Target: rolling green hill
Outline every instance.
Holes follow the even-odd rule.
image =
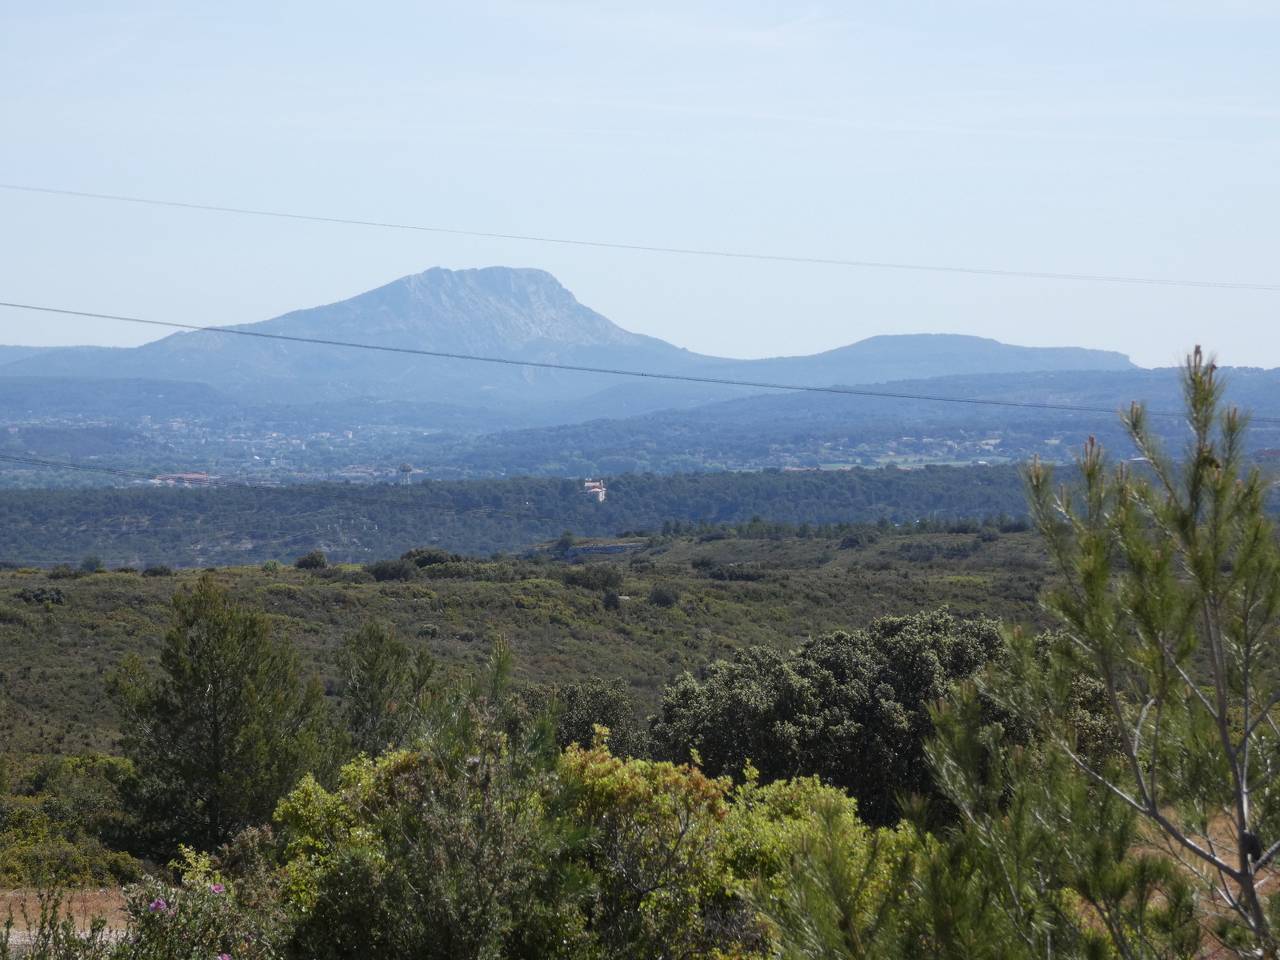
[[[821,533],[761,524],[705,529],[701,534],[585,540],[558,554],[545,550],[525,559],[455,560],[411,569],[412,580],[379,580],[358,565],[303,572],[290,566],[225,568],[212,573],[242,603],[268,612],[275,628],[300,648],[310,668],[324,677],[332,675],[336,645],[344,634],[375,618],[394,623],[401,635],[427,647],[446,666],[477,665],[487,657],[494,637],[512,641],[525,682],[566,682],[594,675],[625,678],[644,708],[653,707],[663,683],[749,643],[786,648],[809,635],[863,624],[875,617],[950,604],[958,614],[987,614],[1014,623],[1040,622],[1036,598],[1049,572],[1034,533],[960,524],[965,532],[908,532],[862,527]],[[104,695],[104,679],[127,653],[153,654],[170,618],[169,599],[201,575],[197,570],[153,576],[117,572],[71,575],[32,570],[0,570],[0,736],[12,751],[69,752],[111,747],[116,723]],[[617,601],[607,597],[600,569],[618,571]]]

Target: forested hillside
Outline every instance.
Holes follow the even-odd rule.
[[[287,559],[314,548],[324,549],[336,560],[375,560],[426,544],[475,555],[520,550],[568,531],[595,537],[636,530],[656,531],[667,521],[721,523],[763,520],[795,524],[905,522],[1003,515],[1025,516],[1024,487],[1015,467],[961,468],[930,467],[919,470],[775,471],[665,476],[635,475],[607,478],[608,495],[604,503],[585,495],[580,480],[522,479],[417,483],[409,486],[316,484],[285,488],[231,486],[206,489],[131,488],[64,491],[0,491],[0,561],[21,564],[78,564],[89,554],[110,567],[162,563],[178,566],[205,566]]]

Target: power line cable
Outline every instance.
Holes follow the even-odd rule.
[[[782,263],[940,273],[1019,279],[1024,279],[1280,292],[1280,284],[1271,283],[1226,281],[973,267],[950,265],[778,254],[572,238],[532,234],[521,234],[289,212],[15,184],[0,183],[0,189],[18,192],[299,221],[429,233],[444,235],[638,252]]]
[[[179,322],[60,308],[18,302],[0,301],[0,307],[29,310],[60,315],[117,321],[183,330],[247,337],[266,340],[310,344],[416,356],[614,376],[771,390],[819,393],[894,400],[903,400],[1045,410],[1076,413],[1116,415],[1115,408],[993,398],[962,397],[895,391],[882,391],[840,386],[820,386],[611,368],[499,357],[273,333],[236,327],[203,326]],[[1149,416],[1185,419],[1185,414],[1168,411],[1146,411]],[[1254,423],[1280,424],[1280,417],[1252,417]]]

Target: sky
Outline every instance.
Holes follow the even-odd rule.
[[[1280,5],[1268,0],[1014,2],[577,2],[197,3],[65,2],[0,8],[0,182],[505,233],[790,255],[1004,269],[1280,284]],[[953,331],[1031,345],[1074,345],[1121,350],[1143,365],[1169,365],[1198,342],[1229,364],[1280,367],[1280,292],[1052,281],[689,257],[252,218],[0,191],[0,300],[207,324],[249,322],[341,299],[428,267],[529,266],[550,270],[585,303],[625,327],[705,353],[741,358],[818,352],[878,334]],[[0,309],[0,344],[132,344],[157,336],[153,328]]]

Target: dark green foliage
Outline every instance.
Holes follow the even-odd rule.
[[[163,564],[153,564],[145,567],[142,572],[142,575],[148,577],[164,577],[173,576],[173,569]]]
[[[136,766],[139,779],[136,800],[141,832],[152,849],[170,853],[179,841],[210,849],[230,839],[238,830],[267,820],[277,799],[306,772],[326,769],[329,729],[320,685],[303,679],[297,654],[290,645],[274,636],[267,618],[233,604],[212,576],[203,576],[191,590],[178,593],[173,600],[174,618],[161,650],[159,674],[148,673],[134,657],[113,678],[111,691],[122,717],[124,752]]]
[[[375,755],[387,749],[405,745],[421,731],[435,663],[425,647],[412,648],[397,636],[393,627],[374,621],[344,639],[339,664],[342,682],[342,718],[354,752]]]
[[[86,573],[97,573],[106,568],[101,558],[96,555],[91,554],[83,558],[79,566],[80,571]]]
[[[310,552],[299,557],[295,560],[294,566],[299,569],[304,570],[320,570],[326,568],[328,565],[327,555],[322,551],[317,549]]]
[[[459,561],[465,558],[456,554],[452,554],[447,551],[434,548],[415,548],[404,553],[400,559],[414,563],[417,567],[426,567],[451,562]]]
[[[616,566],[608,564],[599,563],[586,565],[569,567],[562,572],[562,579],[567,585],[600,592],[616,592],[621,589],[623,582],[622,571]]]
[[[15,595],[19,600],[29,604],[45,604],[62,605],[65,601],[65,595],[61,589],[39,587],[37,588],[25,588],[19,591]]]
[[[941,609],[930,614],[881,618],[853,633],[837,632],[818,637],[785,654],[766,648],[752,648],[709,665],[702,680],[687,673],[667,688],[653,731],[660,750],[679,760],[698,755],[710,773],[737,776],[750,761],[766,780],[813,774],[847,789],[858,800],[860,813],[869,823],[884,824],[897,821],[901,796],[932,792],[932,781],[924,761],[923,745],[933,731],[928,709],[958,681],[967,678],[998,655],[1003,647],[996,622],[985,619],[963,620]]]
[[[679,601],[681,592],[674,586],[667,583],[658,583],[651,588],[648,598],[650,603],[661,608],[673,608]]]
[[[393,560],[382,560],[365,566],[365,570],[378,582],[391,581],[408,581],[417,578],[419,568],[412,561],[404,559],[395,559]]]
[[[396,556],[421,547],[478,555],[526,549],[556,540],[568,526],[577,538],[606,537],[619,530],[662,530],[669,521],[675,533],[697,531],[709,536],[733,535],[723,525],[735,525],[737,534],[756,539],[795,537],[804,523],[815,533],[824,525],[907,524],[926,517],[939,521],[1025,512],[1022,482],[1013,467],[929,467],[907,471],[896,469],[612,476],[606,503],[582,496],[578,482],[548,478],[440,481],[397,487],[376,485],[304,484],[285,488],[224,486],[205,489],[0,490],[0,557],[30,565],[93,552],[114,566],[141,557],[174,566],[201,567],[211,564],[254,564],[297,555],[315,545],[318,530],[325,531],[324,549],[330,561],[364,562]]]
[[[590,747],[595,740],[596,726],[609,729],[608,744],[611,752],[618,757],[647,757],[652,750],[647,731],[639,721],[637,707],[631,697],[627,684],[620,679],[607,680],[592,678],[581,682],[570,683],[551,692],[550,699],[554,705],[556,743],[562,748],[575,744],[581,747]]]

